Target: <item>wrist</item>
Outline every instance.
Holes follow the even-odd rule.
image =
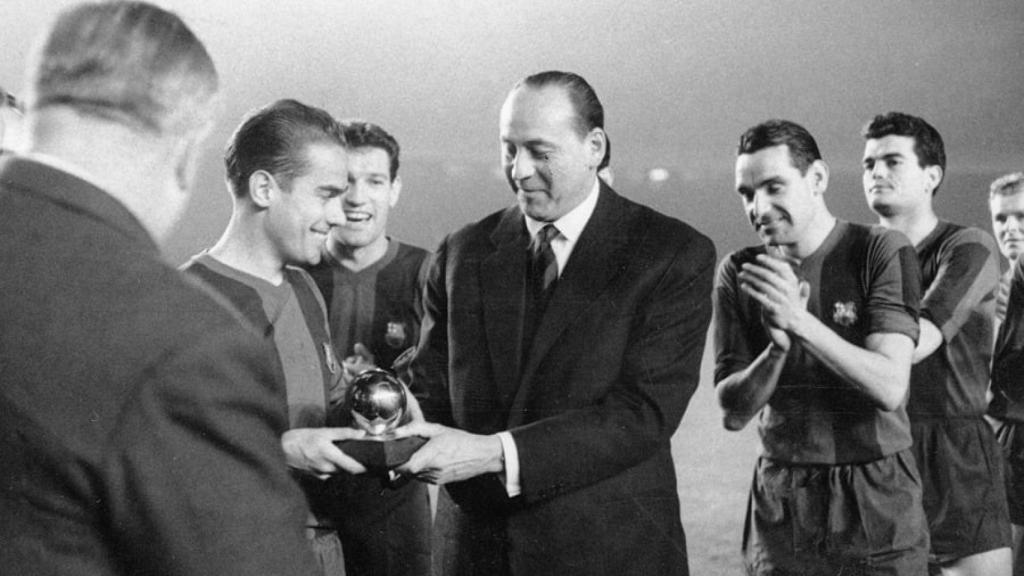
[[[492,434],[485,437],[490,447],[488,452],[492,455],[488,460],[488,471],[492,473],[502,473],[506,470],[505,463],[505,446],[499,434]]]
[[[787,332],[793,340],[807,341],[808,322],[814,318],[805,310],[799,310],[795,312],[792,320],[789,324]]]
[[[787,355],[789,350],[789,346],[784,346],[780,344],[775,340],[771,340],[769,344],[768,351],[769,358],[773,360],[783,360]]]

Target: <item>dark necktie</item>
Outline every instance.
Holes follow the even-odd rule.
[[[560,234],[555,225],[547,224],[536,235],[532,253],[531,265],[535,300],[539,311],[543,312],[553,290],[558,277],[558,267],[556,258],[550,243]]]
[[[524,359],[528,353],[554,287],[558,276],[557,262],[550,243],[560,232],[552,225],[548,224],[543,227],[534,238],[531,244],[528,259],[528,266],[526,303],[523,330],[523,344],[522,351]]]

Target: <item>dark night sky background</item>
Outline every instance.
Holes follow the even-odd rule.
[[[618,191],[692,224],[715,240],[720,254],[758,240],[743,217],[733,183],[735,145],[743,129],[774,116],[802,122],[815,136],[832,172],[828,203],[837,215],[853,221],[874,221],[864,203],[860,180],[861,126],[875,114],[896,109],[925,117],[944,135],[949,161],[937,202],[940,216],[990,230],[986,193],[993,178],[1024,168],[1024,0],[929,1],[877,0],[842,2],[823,0],[676,1],[636,0],[473,2],[466,0],[306,0],[302,2],[174,0],[159,3],[180,13],[206,43],[221,72],[226,108],[210,140],[194,198],[165,252],[176,265],[217,240],[231,212],[220,159],[225,142],[246,111],[282,97],[322,106],[341,118],[359,117],[377,122],[393,133],[402,145],[403,196],[390,222],[393,235],[433,249],[445,233],[509,204],[513,198],[499,171],[498,111],[509,88],[522,76],[547,69],[573,70],[589,80],[604,103]],[[757,442],[753,425],[738,433],[723,433],[711,383],[710,346],[704,357],[702,382],[673,441],[681,505],[693,574],[712,576],[738,573],[742,515]],[[24,63],[31,41],[67,0],[0,0],[0,85],[21,94]]]
[[[376,120],[402,143],[405,192],[391,223],[394,235],[432,248],[446,232],[507,204],[512,198],[498,172],[497,115],[505,93],[519,77],[548,68],[578,71],[592,83],[604,103],[618,191],[696,225],[715,239],[721,253],[756,240],[743,218],[731,186],[736,138],[746,127],[773,116],[802,122],[816,137],[833,173],[829,202],[837,216],[868,221],[859,182],[860,126],[876,113],[896,109],[924,116],[944,134],[949,158],[948,175],[937,204],[941,214],[988,229],[986,195],[988,182],[1003,173],[1024,168],[1024,1],[945,2],[874,0],[846,3],[814,1],[665,1],[521,2],[312,0],[303,2],[177,0],[160,3],[182,15],[206,43],[221,71],[227,106],[210,140],[197,191],[184,219],[166,248],[175,263],[216,240],[229,214],[230,202],[222,181],[221,150],[232,129],[247,110],[286,96],[324,107],[337,116]],[[0,5],[0,85],[22,92],[22,71],[31,41],[66,1],[4,0]],[[651,181],[651,169],[667,169],[668,180]]]

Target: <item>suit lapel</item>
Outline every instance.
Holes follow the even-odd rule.
[[[480,273],[484,320],[488,348],[499,399],[501,406],[508,406],[518,386],[522,353],[522,337],[524,310],[524,289],[526,273],[526,252],[529,241],[522,215],[517,206],[506,210],[491,237],[496,249],[482,260]]]
[[[628,206],[619,196],[602,182],[600,194],[595,210],[582,233],[557,284],[545,314],[539,326],[522,371],[521,384],[518,388],[510,415],[512,425],[517,424],[521,411],[529,395],[533,377],[541,361],[545,358],[561,334],[578,318],[585,314],[588,309],[606,289],[609,283],[624,267],[628,237]]]

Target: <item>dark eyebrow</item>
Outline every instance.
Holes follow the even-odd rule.
[[[523,147],[529,148],[533,149],[541,147],[550,148],[554,148],[558,147],[553,143],[542,139],[532,139],[526,141],[522,143]],[[509,139],[502,137],[501,141],[506,144],[511,143]]]
[[[862,161],[862,163],[866,163],[870,160],[884,160],[896,158],[902,159],[906,158],[902,153],[898,152],[891,152],[878,157],[866,156]]]
[[[319,186],[318,190],[327,192],[331,196],[336,196],[344,193],[348,190],[348,186],[342,187],[335,186],[329,185]]]

